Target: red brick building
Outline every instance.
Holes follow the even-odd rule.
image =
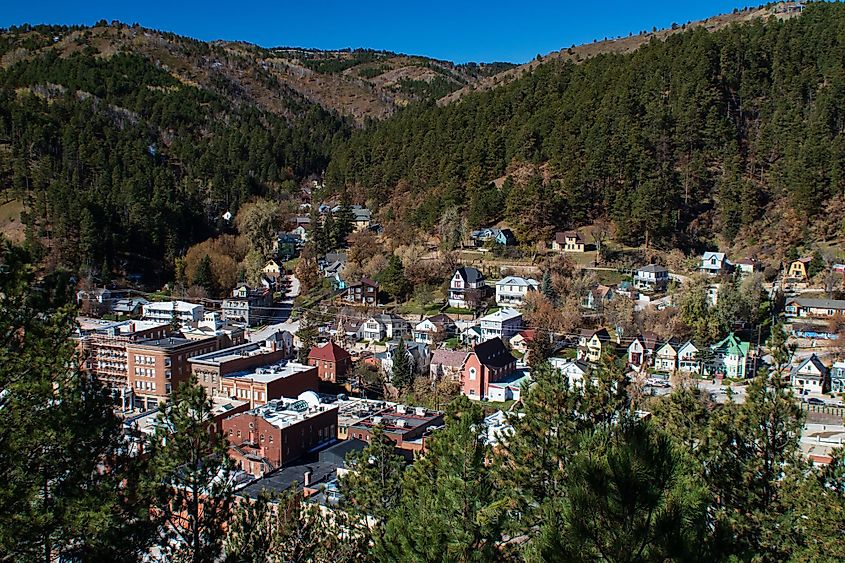
[[[336,439],[338,417],[337,405],[321,404],[315,393],[305,394],[302,399],[276,399],[267,404],[225,419],[222,424],[224,434],[229,444],[229,455],[241,469],[254,476],[259,477],[299,458],[307,452]]]
[[[374,426],[381,425],[386,435],[396,443],[396,448],[414,451],[422,451],[425,447],[425,438],[432,426],[439,426],[443,424],[443,412],[429,411],[423,407],[413,407],[404,405],[386,404],[385,408],[367,413],[365,417],[357,421],[353,421],[348,427],[347,438],[368,441]]]
[[[319,382],[317,368],[294,362],[288,362],[259,368],[227,375],[221,378],[220,395],[236,399],[249,401],[252,407],[256,407],[266,404],[272,400],[284,397],[295,397],[307,391],[317,391]]]
[[[334,383],[344,380],[351,371],[352,367],[352,358],[350,353],[332,341],[321,346],[315,346],[310,350],[308,358],[308,364],[318,368],[319,378],[324,381],[328,381]]]
[[[470,398],[480,400],[488,397],[488,387],[490,383],[501,381],[516,369],[516,360],[507,348],[502,340],[497,337],[474,346],[472,351],[467,357],[461,371],[461,379],[462,393]]]

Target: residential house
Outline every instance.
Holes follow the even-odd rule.
[[[465,351],[455,351],[444,349],[438,349],[434,351],[429,368],[429,372],[432,380],[436,380],[445,379],[455,381],[460,381],[461,371],[469,353]]]
[[[506,307],[480,318],[479,321],[481,329],[481,337],[483,341],[498,338],[508,340],[523,328],[523,321],[522,314],[518,311],[514,309]]]
[[[524,368],[513,372],[500,381],[490,382],[488,385],[487,399],[490,401],[501,402],[512,400],[518,401],[521,397],[522,390],[527,388],[531,381],[531,377]]]
[[[272,295],[269,289],[265,287],[252,289],[245,283],[241,283],[232,292],[231,297],[224,299],[222,303],[222,315],[224,321],[243,323],[251,327],[265,322],[271,317]]]
[[[516,368],[516,360],[508,350],[501,338],[496,337],[473,347],[472,351],[467,357],[462,368],[461,381],[463,394],[473,399],[481,400],[489,398],[489,383],[498,382],[507,378]]]
[[[708,252],[710,251],[704,253],[701,259],[700,269],[701,273],[712,276],[717,276],[730,273],[732,266],[726,257],[725,253],[719,252]]]
[[[728,336],[718,343],[711,346],[713,357],[709,367],[711,373],[721,375],[732,378],[745,378],[753,375],[753,367],[750,363],[750,343],[739,340],[732,332]]]
[[[579,360],[570,360],[560,357],[550,357],[549,362],[552,367],[559,370],[562,375],[566,376],[571,387],[583,387],[585,379],[589,372],[590,368],[589,364]]]
[[[812,354],[797,365],[793,367],[790,373],[791,386],[803,395],[810,393],[815,393],[819,394],[826,393],[830,388],[829,374],[828,369],[815,354]]]
[[[604,328],[594,330],[584,329],[580,330],[577,355],[577,359],[592,363],[599,362],[603,354],[609,351],[612,347],[611,338],[609,332]]]
[[[414,368],[414,372],[420,374],[425,374],[429,373],[432,354],[430,348],[425,344],[418,343],[411,341],[404,341],[404,352],[410,360]],[[398,342],[391,342],[387,344],[387,350],[383,352],[379,352],[374,355],[373,360],[374,365],[379,366],[382,372],[390,376],[393,368],[393,362],[400,350]]]
[[[830,391],[836,393],[845,393],[845,361],[840,360],[840,361],[834,363],[830,372]]]
[[[409,332],[409,323],[403,318],[397,315],[390,313],[371,316],[361,326],[358,336],[362,339],[374,341],[392,340],[407,336]]]
[[[785,315],[792,317],[815,317],[826,318],[843,315],[845,312],[845,300],[840,300],[817,298],[811,298],[795,297],[787,300],[785,306]]]
[[[701,374],[703,371],[703,365],[699,348],[694,345],[692,341],[688,340],[678,348],[677,357],[678,355],[678,370],[684,372],[692,374]]]
[[[799,258],[791,262],[787,271],[787,279],[804,280],[809,279],[809,266],[812,260],[812,257],[805,257]]]
[[[536,329],[525,329],[510,338],[509,342],[511,349],[519,353],[525,361],[526,359],[529,352],[529,347],[537,335]],[[543,336],[544,338],[548,338],[547,336]]]
[[[353,225],[355,232],[363,231],[370,227],[372,219],[372,212],[368,209],[359,205],[353,205],[351,208],[353,219]]]
[[[447,315],[443,314],[439,314],[428,318],[415,325],[413,331],[413,337],[416,342],[432,345],[445,340],[455,333],[455,322]]]
[[[598,286],[587,291],[581,299],[581,307],[585,309],[600,312],[604,309],[604,306],[612,300],[614,296],[613,290],[611,287],[599,284]]]
[[[308,356],[308,365],[318,367],[318,376],[320,380],[335,383],[345,380],[352,371],[352,358],[350,353],[332,341],[322,345],[312,347]]]
[[[273,250],[276,256],[283,260],[288,260],[296,256],[301,245],[302,241],[299,236],[291,233],[279,233],[276,237],[274,244]]]
[[[341,299],[346,302],[358,305],[375,306],[378,302],[378,297],[379,283],[367,278],[362,278],[359,282],[347,285],[345,289],[341,290]]]
[[[147,300],[142,298],[126,298],[115,301],[111,311],[119,317],[127,316],[132,317],[137,317],[141,315],[143,311],[143,306],[151,303]]]
[[[668,285],[668,271],[665,267],[654,264],[649,265],[636,269],[634,273],[634,284],[637,289],[644,291],[665,291]]]
[[[628,347],[628,364],[633,367],[639,370],[649,367],[652,363],[654,355],[659,343],[658,335],[650,332],[646,332],[641,335],[635,337]]]
[[[113,295],[112,291],[104,287],[102,288],[95,288],[91,290],[81,290],[77,291],[77,304],[82,304],[86,302],[94,302],[100,305],[106,305],[113,299]]]
[[[174,319],[183,324],[190,324],[202,320],[204,316],[204,308],[202,304],[196,304],[183,301],[165,301],[161,302],[154,302],[143,305],[143,319],[146,320],[160,322],[169,322]]]
[[[740,275],[744,277],[752,274],[760,270],[760,263],[752,258],[744,258],[737,261],[733,264]]]
[[[515,276],[508,276],[495,283],[496,304],[505,305],[520,306],[524,304],[525,298],[528,292],[535,291],[539,289],[540,284],[537,280]]]
[[[270,258],[262,269],[263,276],[275,281],[277,285],[285,275],[285,269],[275,260]]]
[[[563,232],[557,232],[552,243],[552,249],[555,251],[571,252],[584,253],[586,246],[584,240],[577,231],[567,231]]]
[[[470,237],[474,242],[476,246],[482,246],[489,242],[504,246],[516,245],[516,239],[511,229],[485,228],[471,232]]]
[[[674,373],[677,369],[678,347],[674,342],[668,341],[658,348],[655,354],[654,367],[655,371],[662,373]]]
[[[476,308],[487,295],[489,289],[480,271],[471,267],[461,267],[456,270],[450,282],[449,297],[449,306],[456,308]]]

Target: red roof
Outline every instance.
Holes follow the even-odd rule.
[[[350,353],[332,341],[321,346],[316,346],[312,347],[307,358],[318,360],[335,362],[351,358]]]

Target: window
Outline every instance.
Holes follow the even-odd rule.
[[[272,435],[268,435],[268,441],[269,443],[273,443],[273,437]]]
[[[477,375],[476,368],[472,367],[469,370],[469,379],[471,380],[475,380]]]
[[[241,438],[241,432],[239,429],[237,432],[237,437],[240,438]]]

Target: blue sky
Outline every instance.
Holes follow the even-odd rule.
[[[501,61],[524,62],[539,54],[599,39],[700,19],[750,4],[735,0],[674,0],[531,1],[527,0],[474,2],[431,0],[424,2],[349,0],[341,2],[312,0],[266,2],[250,1],[163,2],[158,0],[102,1],[9,0],[0,11],[0,27],[29,23],[91,24],[100,19],[119,20],[206,40],[220,39],[243,40],[265,46],[298,46],[325,49],[365,47],[427,56],[455,61]]]

